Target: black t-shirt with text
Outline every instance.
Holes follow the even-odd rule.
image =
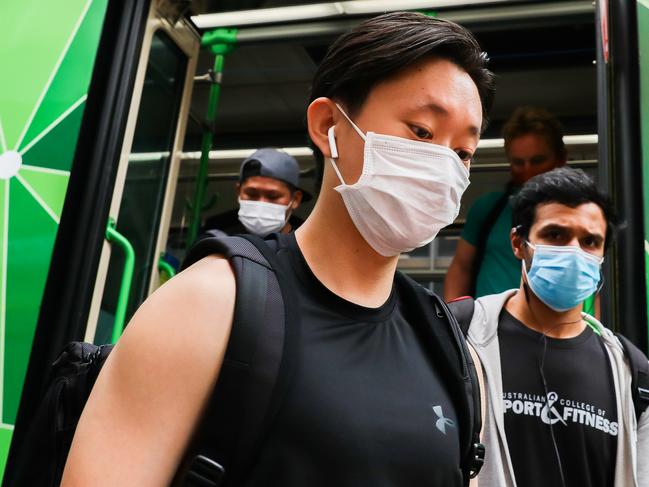
[[[387,302],[378,308],[366,308],[347,301],[328,290],[311,272],[298,247],[293,234],[279,235],[279,257],[293,272],[299,298],[301,325],[299,360],[290,387],[261,450],[260,457],[244,485],[248,487],[274,486],[291,487],[461,487],[459,431],[456,412],[439,372],[421,340],[408,320],[408,310],[403,308],[396,286]]]
[[[608,355],[600,338],[587,326],[583,332],[574,338],[564,339],[549,338],[527,327],[504,309],[500,316],[498,334],[499,338],[503,384],[503,400],[506,436],[516,478],[517,485],[527,487],[562,487],[557,456],[552,438],[554,434],[567,487],[605,487],[613,485],[617,442],[618,422],[614,384]],[[543,369],[547,385],[545,392],[540,369],[540,365],[546,340],[544,365]]]

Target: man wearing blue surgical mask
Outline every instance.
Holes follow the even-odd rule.
[[[294,213],[301,203],[311,199],[311,195],[299,187],[299,167],[297,161],[285,151],[272,148],[263,148],[256,151],[242,162],[236,189],[239,208],[209,218],[205,223],[206,236],[230,235],[248,233],[264,237],[273,232],[287,233],[293,231],[304,221],[298,217]]]
[[[636,417],[628,361],[620,340],[596,319],[582,312],[582,301],[601,287],[601,266],[611,233],[611,208],[608,200],[585,173],[579,170],[561,168],[532,178],[512,200],[513,214],[511,240],[514,255],[521,261],[522,275],[520,288],[476,300],[468,337],[482,363],[487,403],[483,435],[489,454],[479,480],[479,486],[507,487],[516,486],[598,487],[649,486],[649,413],[645,410]]]

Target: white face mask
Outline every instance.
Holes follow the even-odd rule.
[[[279,232],[286,224],[290,215],[287,211],[291,208],[292,200],[287,206],[260,201],[244,200],[239,199],[239,207],[238,217],[240,221],[249,232],[258,236],[264,237],[274,232]]]
[[[336,189],[341,195],[348,212],[355,226],[370,246],[381,255],[388,257],[420,247],[432,241],[440,230],[454,221],[459,212],[461,196],[469,185],[469,171],[455,152],[444,146],[369,132],[365,134],[356,126],[342,109],[337,105],[341,112],[365,142],[363,170],[359,180],[353,185],[346,184],[334,160],[338,157],[333,126],[329,130],[329,142],[332,155],[331,163],[341,183]]]

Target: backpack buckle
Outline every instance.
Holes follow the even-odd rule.
[[[475,478],[480,471],[484,463],[485,453],[485,445],[479,442],[475,442],[472,446],[470,454],[469,466],[469,478]]]
[[[222,482],[225,471],[221,465],[213,460],[202,455],[197,455],[193,460],[188,470],[183,479],[183,487],[218,487]]]
[[[649,403],[649,389],[638,386],[638,394],[641,400],[645,402]]]

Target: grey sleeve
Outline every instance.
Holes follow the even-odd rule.
[[[649,408],[639,418],[637,430],[637,457],[637,469],[638,487],[649,487]]]

